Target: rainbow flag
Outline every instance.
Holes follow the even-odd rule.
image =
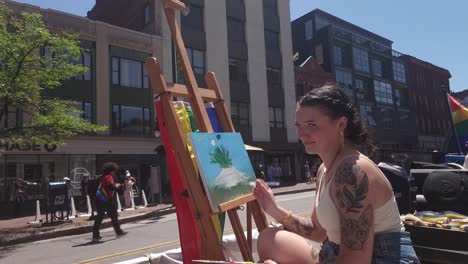
[[[106,192],[105,188],[101,187],[96,191],[96,196],[101,202],[106,203],[109,201],[109,197],[107,191]]]
[[[452,116],[453,123],[458,137],[458,141],[461,147],[464,148],[466,143],[468,142],[468,109],[465,107],[453,97],[449,95],[449,99]]]

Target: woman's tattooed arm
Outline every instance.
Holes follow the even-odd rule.
[[[316,229],[311,219],[307,219],[307,218],[295,215],[292,215],[291,218],[286,221],[283,222],[283,227],[288,231],[295,233],[304,237],[309,238],[311,237],[315,229]]]
[[[337,169],[335,177],[335,202],[340,215],[341,231],[341,241],[344,246],[352,251],[359,251],[363,252],[368,250],[369,239],[374,223],[374,209],[369,197],[369,179],[367,173],[356,163],[343,162]]]

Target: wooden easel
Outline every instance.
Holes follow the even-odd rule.
[[[196,217],[202,233],[202,257],[207,260],[225,260],[221,242],[217,235],[212,217],[214,213],[211,209],[203,188],[200,183],[199,174],[193,163],[187,148],[187,137],[183,133],[176,113],[172,105],[173,97],[180,97],[189,99],[197,124],[200,132],[214,132],[205,107],[205,101],[214,103],[216,113],[219,119],[223,132],[235,132],[234,128],[214,73],[209,71],[205,77],[208,89],[198,87],[186,50],[179,27],[176,20],[176,12],[184,8],[184,4],[177,0],[164,0],[163,5],[174,43],[181,62],[186,79],[186,85],[167,83],[156,58],[147,58],[146,63],[154,94],[160,97],[165,121],[171,137],[171,142],[176,153],[177,163],[182,172],[185,185]],[[244,261],[253,261],[252,252],[252,239],[251,235],[252,227],[251,216],[254,219],[259,232],[267,227],[266,218],[254,196],[251,194],[218,206],[220,212],[227,212],[240,249],[243,257]],[[246,238],[237,212],[242,204],[247,204],[247,238]]]

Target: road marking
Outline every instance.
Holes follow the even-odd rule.
[[[170,241],[156,244],[144,247],[131,250],[113,254],[84,260],[74,263],[77,264],[88,264],[95,263],[99,261],[109,260],[110,259],[119,257],[123,257],[128,255],[132,255],[146,250],[159,248],[172,246],[181,244],[179,240],[172,240],[174,241]],[[310,212],[302,212],[295,215],[302,216],[310,215]],[[225,229],[224,233],[229,234],[233,232],[232,226],[231,228]],[[257,228],[254,222],[253,224],[253,228]],[[245,229],[247,225],[242,225],[243,229]]]
[[[162,247],[173,246],[179,244],[179,240],[173,240],[175,241],[170,241],[144,247],[131,250],[123,252],[113,254],[105,256],[102,256],[77,262],[75,263],[78,264],[87,264],[119,257],[130,255],[151,249],[161,248]]]

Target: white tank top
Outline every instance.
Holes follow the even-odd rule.
[[[330,179],[328,183],[325,183],[325,186],[319,195],[316,196],[315,207],[317,218],[319,223],[326,231],[329,240],[339,245],[341,241],[340,224],[340,218],[335,205],[330,196],[330,183],[332,179]],[[395,198],[392,194],[392,197],[382,206],[374,210],[374,233],[377,234],[382,233],[399,232],[404,230],[404,228],[400,218],[398,209]],[[318,190],[322,190],[323,179],[323,175],[320,181]],[[347,156],[339,161],[337,165],[343,160],[352,156]],[[385,177],[382,172],[378,171]],[[360,156],[365,158],[365,156]]]

